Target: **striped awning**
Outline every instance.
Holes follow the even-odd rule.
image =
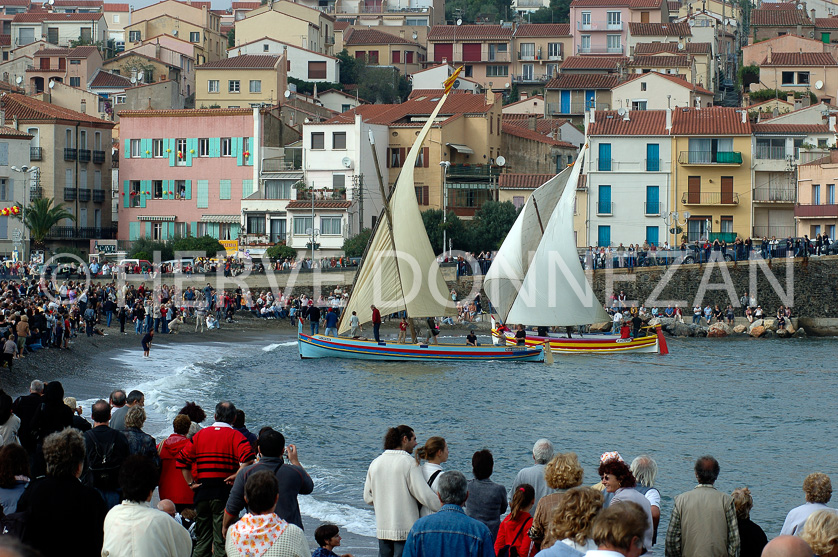
[[[462,154],[474,154],[474,150],[466,145],[453,143],[446,143],[447,146],[452,148],[456,150]]]
[[[167,221],[171,222],[176,220],[176,216],[172,215],[141,215],[137,217],[139,221]]]
[[[241,215],[203,215],[200,220],[200,222],[219,223],[241,223]]]

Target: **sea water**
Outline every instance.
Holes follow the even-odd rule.
[[[532,464],[531,447],[538,438],[548,437],[559,452],[576,452],[585,470],[585,485],[596,484],[599,455],[616,450],[628,461],[640,454],[651,454],[660,467],[656,486],[664,497],[659,542],[663,541],[674,496],[695,486],[693,467],[696,457],[709,453],[719,459],[722,471],[716,487],[727,492],[747,485],[756,501],[751,516],[771,537],[778,534],[787,511],[803,502],[802,481],[808,473],[819,471],[835,475],[834,457],[836,429],[832,415],[838,383],[836,340],[669,339],[671,355],[557,355],[554,366],[529,363],[380,363],[338,359],[300,360],[293,336],[266,335],[244,343],[154,344],[151,359],[140,358],[138,350],[116,351],[110,355],[123,371],[117,381],[126,388],[143,390],[149,419],[144,430],[160,439],[171,433],[171,421],[187,399],[204,407],[210,424],[216,401],[229,399],[245,411],[251,432],[270,424],[297,446],[301,461],[314,479],[315,493],[300,498],[301,512],[319,521],[329,521],[356,535],[375,537],[374,512],[362,499],[366,467],[379,454],[385,429],[404,423],[415,428],[419,442],[435,434],[447,439],[451,457],[442,467],[471,475],[471,454],[488,447],[495,456],[493,480],[509,488],[518,469]]]

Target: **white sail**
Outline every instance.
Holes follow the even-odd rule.
[[[425,230],[414,188],[414,166],[425,139],[447,97],[447,93],[442,97],[420,132],[406,158],[389,201],[390,212],[394,222],[390,223],[384,210],[381,215],[376,229],[355,281],[349,300],[339,325],[339,335],[349,330],[349,315],[355,310],[361,322],[365,323],[371,320],[371,305],[375,305],[383,315],[405,310],[410,318],[435,317],[454,314],[457,310],[449,304],[448,289],[440,270]]]
[[[484,280],[484,289],[498,313],[501,320],[505,322],[524,280],[532,258],[543,236],[544,231],[559,199],[572,169],[567,167],[562,172],[538,188],[534,190],[521,210],[514,224],[494,258]]]
[[[553,211],[518,294],[506,318],[507,322],[541,326],[561,326],[587,324],[608,321],[609,317],[590,286],[580,263],[574,239],[573,221],[575,194],[587,146],[580,150],[579,156],[568,175],[560,198]]]

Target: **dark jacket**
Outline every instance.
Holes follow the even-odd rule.
[[[113,446],[110,457],[113,465],[119,467],[130,454],[128,442],[124,434],[105,425],[99,425],[84,433],[84,437],[86,449],[86,456],[82,480],[88,486],[112,491],[118,487],[115,476],[109,485],[96,485],[102,483],[95,480],[94,474],[90,473],[90,465],[95,464],[98,455],[104,455],[112,442]]]
[[[44,398],[35,392],[28,395],[19,397],[14,401],[13,408],[14,413],[20,418],[21,422],[18,434],[22,446],[30,453],[34,451],[36,443],[31,429],[32,421],[35,413]]]
[[[44,395],[33,416],[31,429],[37,441],[42,442],[49,434],[60,431],[67,427],[73,427],[73,411],[63,403],[64,392],[63,387],[59,381],[53,381],[45,385]]]

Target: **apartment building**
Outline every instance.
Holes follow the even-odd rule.
[[[572,37],[570,31],[570,24],[519,24],[515,30],[513,36],[513,51],[514,55],[512,82],[516,83],[520,86],[527,86],[540,87],[559,73],[559,69],[566,55],[572,51]]]
[[[108,27],[103,13],[65,13],[31,12],[15,14],[11,22],[11,38],[13,46],[22,46],[43,38],[50,44],[62,47],[68,47],[72,41],[84,40],[89,43],[104,42],[108,35]]]
[[[811,91],[821,101],[830,103],[838,97],[838,62],[831,53],[821,52],[774,52],[769,50],[766,57],[759,66],[759,82],[750,86],[751,91],[759,90],[764,88],[798,92],[807,96]]]
[[[592,109],[605,110],[612,108],[612,89],[621,83],[620,76],[613,74],[608,75],[586,74],[568,74],[562,73],[548,83],[545,87],[545,117],[560,117],[569,119],[576,123],[582,123],[585,112]]]
[[[220,17],[209,9],[208,5],[197,2],[187,3],[174,0],[164,0],[155,4],[135,10],[130,14],[131,22],[124,28],[127,38],[126,49],[130,49],[129,43],[139,43],[148,38],[166,34],[186,40],[195,45],[195,53],[190,55],[194,57],[197,64],[219,60],[226,57],[227,38],[220,33]]]
[[[713,77],[716,71],[716,63],[712,53],[711,43],[690,42],[682,43],[654,43],[643,42],[634,44],[633,51],[634,56],[686,55],[690,58],[690,72],[688,78],[692,82],[709,89],[713,83]]]
[[[50,81],[58,81],[77,88],[85,88],[97,71],[102,67],[103,59],[98,49],[94,46],[82,46],[74,48],[45,48],[34,53],[32,67],[26,70],[26,89],[32,94],[43,92],[48,86]]]
[[[798,166],[797,197],[797,203],[794,207],[794,217],[796,225],[794,236],[800,236],[807,235],[811,238],[816,238],[818,234],[826,234],[834,242],[838,220],[838,205],[836,201],[835,191],[836,175],[838,175],[838,151],[830,150],[822,158]]]
[[[108,26],[108,38],[116,42],[116,50],[118,51],[123,48],[126,40],[125,27],[130,24],[132,15],[129,4],[125,3],[105,3],[102,9]]]
[[[490,25],[435,25],[428,34],[428,58],[436,64],[450,62],[456,66],[463,65],[462,77],[470,78],[487,88],[504,89],[511,79],[512,53],[512,26]]]
[[[28,173],[15,172],[11,167],[30,166],[30,142],[33,136],[17,129],[3,125],[0,129],[0,205],[4,208],[10,208],[16,205],[25,206],[30,202],[30,189],[34,181],[37,188],[37,178]],[[28,243],[29,236],[21,221],[11,216],[0,216],[0,254],[9,259],[29,260]]]
[[[248,12],[244,19],[236,21],[235,27],[236,36],[247,40],[257,37],[268,37],[313,51],[332,56],[335,54],[335,18],[320,10],[298,3],[281,0]]]
[[[208,63],[198,67],[196,73],[196,95],[195,102],[197,107],[207,107],[218,106],[226,108],[244,108],[255,106],[277,104],[287,90],[286,62],[284,56],[243,55]]]
[[[623,55],[628,52],[627,44],[628,40],[628,24],[631,20],[630,4],[634,0],[573,0],[570,5],[571,32],[573,36],[573,47],[572,54],[602,54]]]
[[[353,29],[352,31],[344,34],[344,47],[353,58],[365,60],[367,64],[375,66],[389,66],[395,68],[404,75],[410,75],[420,70],[426,59],[426,48],[414,41],[398,36],[373,29]]]
[[[287,66],[287,76],[305,81],[336,83],[340,82],[340,66],[337,58],[268,37],[263,37],[259,39],[241,43],[234,47],[228,49],[228,57],[247,55],[271,55],[276,56],[285,55],[288,61]]]
[[[445,22],[445,0],[299,0],[299,4],[330,14],[341,20],[355,22],[363,21],[363,25],[411,25],[427,27]]]
[[[806,9],[805,5],[794,2],[767,4],[762,7],[751,10],[750,27],[750,34],[754,42],[788,34],[811,38],[815,38],[815,23]]]
[[[713,105],[714,93],[699,85],[693,84],[681,77],[655,72],[630,75],[627,80],[614,87],[611,92],[615,108],[625,108],[631,110],[662,110],[667,108],[688,107],[709,107]]]

